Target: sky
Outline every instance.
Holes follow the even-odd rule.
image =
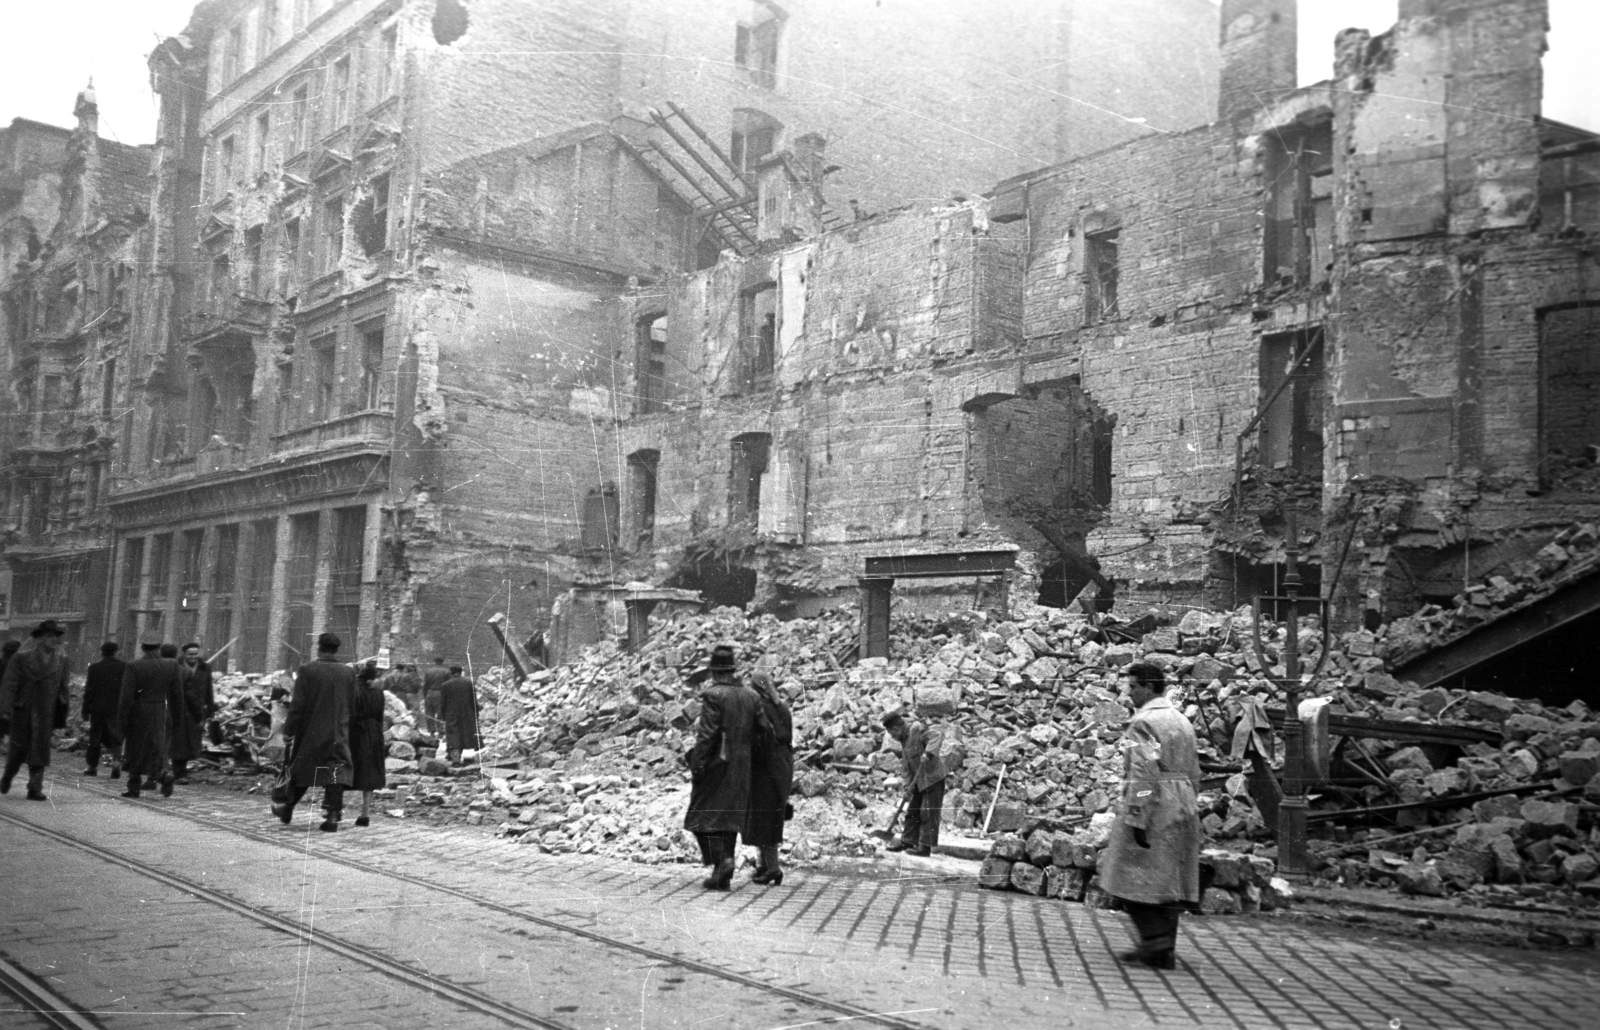
[[[127,143],[149,143],[153,137],[156,115],[144,59],[159,38],[182,32],[195,0],[8,0],[5,13],[10,53],[0,64],[0,126],[17,116],[70,127],[75,96],[93,76],[99,102],[101,135]],[[1593,74],[1589,55],[1600,41],[1600,0],[1551,0],[1550,50],[1545,57],[1547,117],[1600,130],[1600,75]],[[1395,22],[1397,0],[1300,0],[1300,77],[1303,85],[1331,75],[1333,36],[1344,27],[1364,27],[1379,33]],[[27,51],[15,44],[30,40],[39,44]],[[1143,112],[1118,112],[1138,118]]]

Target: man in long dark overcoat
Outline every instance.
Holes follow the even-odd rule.
[[[423,727],[431,734],[436,734],[440,731],[438,724],[440,700],[440,688],[452,675],[450,669],[446,666],[442,657],[436,656],[433,665],[423,672],[421,692],[422,708],[420,713],[424,718]]]
[[[290,741],[289,777],[290,795],[287,804],[273,804],[273,812],[285,825],[291,821],[294,808],[312,786],[323,786],[325,819],[319,829],[328,832],[336,832],[342,813],[343,791],[353,783],[352,757],[349,745],[349,726],[356,693],[356,672],[336,657],[342,642],[336,634],[325,632],[318,637],[317,659],[297,669],[284,733]]]
[[[44,769],[49,765],[52,730],[65,727],[69,701],[67,660],[59,650],[65,631],[53,620],[45,620],[32,632],[33,646],[13,657],[0,677],[0,721],[8,723],[10,742],[3,773],[0,777],[0,794],[9,792],[13,778],[25,762],[29,768],[27,799],[41,801],[48,799],[43,792]]]
[[[1162,969],[1175,969],[1175,946],[1180,914],[1199,902],[1199,856],[1201,832],[1195,801],[1201,776],[1193,726],[1165,696],[1165,674],[1154,664],[1137,663],[1126,668],[1129,691],[1136,709],[1123,738],[1125,768],[1121,799],[1101,869],[1102,887],[1121,900],[1140,937],[1137,948],[1117,955],[1122,961]]]
[[[686,757],[692,777],[690,801],[684,824],[699,840],[703,861],[714,869],[702,885],[708,889],[728,890],[735,869],[737,836],[745,827],[750,801],[752,753],[758,733],[771,733],[755,690],[737,680],[734,650],[730,645],[718,645],[713,651],[710,666],[711,684],[700,696],[701,709],[696,726],[696,741]]]
[[[162,796],[171,796],[174,777],[169,767],[168,733],[169,709],[183,706],[182,679],[177,659],[160,657],[160,634],[148,634],[141,642],[141,657],[126,664],[117,719],[124,736],[124,768],[128,775],[128,788],[122,796],[133,798],[140,797],[142,777],[158,778]]]
[[[85,689],[80,712],[90,725],[84,775],[96,776],[103,751],[109,753],[112,779],[121,778],[121,728],[118,722],[118,710],[122,683],[127,663],[117,657],[119,645],[113,641],[101,645],[101,659],[87,666]]]
[[[748,815],[742,833],[746,844],[756,846],[760,856],[752,882],[767,885],[781,885],[784,874],[780,863],[779,846],[783,841],[784,825],[790,809],[788,800],[793,780],[792,713],[779,693],[772,675],[764,670],[751,673],[750,682],[760,698],[762,712],[771,728],[771,734],[759,735],[752,759],[751,787]]]
[[[187,784],[188,761],[199,757],[204,747],[204,720],[216,711],[212,669],[202,658],[200,644],[191,643],[184,646],[180,662],[180,669],[184,676],[184,691],[185,703],[172,721],[173,744],[172,753],[175,783]]]
[[[438,717],[443,721],[446,753],[449,761],[454,764],[460,762],[463,749],[475,749],[479,747],[477,699],[473,682],[462,674],[462,666],[450,666],[450,676],[438,688]]]

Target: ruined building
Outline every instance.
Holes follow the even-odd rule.
[[[632,411],[593,445],[609,459],[589,471],[596,510],[586,539],[621,578],[655,579],[781,610],[854,593],[867,557],[1016,550],[1010,589],[1060,605],[1087,588],[1104,600],[1228,605],[1282,594],[1287,526],[1296,526],[1307,593],[1327,595],[1338,623],[1372,625],[1518,566],[1562,527],[1600,515],[1596,230],[1600,230],[1600,137],[1540,118],[1545,0],[1403,0],[1400,21],[1381,36],[1351,29],[1336,40],[1332,80],[1296,89],[1294,0],[1223,0],[1219,108],[1208,126],[1142,137],[1006,179],[982,201],[911,207],[745,254],[631,293]],[[762,216],[804,222],[804,205],[777,205]],[[805,192],[805,152],[784,179]]]
[[[105,630],[125,640],[146,629],[229,649],[223,664],[254,671],[299,663],[319,630],[339,632],[349,654],[498,656],[481,623],[497,608],[532,630],[572,584],[615,581],[634,567],[647,530],[621,548],[617,522],[624,488],[639,526],[638,486],[657,474],[643,452],[658,450],[663,484],[686,476],[669,444],[639,435],[649,418],[681,421],[690,404],[721,411],[681,352],[687,321],[648,319],[637,298],[665,295],[664,282],[703,268],[719,282],[801,240],[875,231],[873,217],[896,203],[960,203],[1004,175],[1207,121],[1215,66],[1214,7],[1205,0],[988,0],[966,4],[652,0],[209,0],[149,57],[160,115],[132,336],[110,394],[119,417],[109,506],[114,536]],[[661,549],[698,544],[721,507],[676,502],[663,489]],[[758,289],[748,323],[756,336],[780,313]],[[727,449],[708,444],[694,457],[720,469]],[[733,323],[700,331],[736,337]]]
[[[125,411],[121,408],[119,366],[128,352],[137,235],[146,221],[149,150],[100,139],[93,88],[77,96],[75,129],[67,130],[18,118],[0,132],[0,334],[7,386],[0,398],[0,627],[25,627],[47,617],[61,621],[71,643],[103,634],[112,536],[106,498],[112,487],[111,462]]]

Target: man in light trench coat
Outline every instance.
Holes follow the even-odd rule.
[[[1121,961],[1163,969],[1175,969],[1175,944],[1180,914],[1199,902],[1199,855],[1201,831],[1195,805],[1200,775],[1194,730],[1188,720],[1164,695],[1165,679],[1160,667],[1139,662],[1126,669],[1128,687],[1136,709],[1120,745],[1126,757],[1122,795],[1111,836],[1101,883],[1105,890],[1122,901],[1140,937],[1137,948],[1117,955]]]

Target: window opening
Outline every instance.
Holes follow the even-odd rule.
[[[246,272],[249,293],[253,298],[261,295],[263,284],[263,226],[254,226],[245,232],[245,252],[248,265]]]
[[[119,636],[126,642],[132,642],[137,635],[137,617],[139,613],[145,543],[144,537],[126,538],[123,544],[122,589]]]
[[[313,419],[318,422],[333,417],[336,411],[337,385],[337,361],[336,334],[330,333],[314,338],[311,342],[314,365],[312,371],[315,381],[313,387]]]
[[[782,128],[782,123],[763,112],[752,108],[739,108],[734,111],[729,157],[734,166],[743,174],[748,175],[753,173],[760,161],[776,149],[778,136]]]
[[[329,122],[325,129],[331,132],[343,126],[349,119],[349,106],[351,82],[351,58],[347,55],[338,59],[333,63],[329,83]]]
[[[1541,489],[1582,488],[1591,491],[1600,478],[1593,470],[1600,459],[1600,305],[1592,304],[1540,312],[1539,318],[1539,484]]]
[[[334,513],[334,536],[331,560],[328,629],[339,636],[352,655],[358,654],[357,645],[360,623],[362,576],[367,509],[364,505],[338,509]]]
[[[226,193],[233,188],[234,180],[236,143],[234,137],[230,135],[222,139],[219,146],[218,182],[217,191],[218,196]]]
[[[367,411],[379,410],[381,405],[381,378],[384,354],[384,325],[380,322],[361,327],[363,346],[362,355],[361,402]]]
[[[762,479],[768,468],[771,436],[766,433],[747,433],[735,437],[732,442],[732,456],[729,492],[729,525],[748,524],[752,527],[756,524],[760,513]]]
[[[779,40],[784,19],[774,5],[755,0],[750,6],[749,15],[736,26],[734,64],[743,70],[753,84],[770,89],[776,86]]]
[[[327,200],[323,208],[324,232],[324,243],[321,258],[321,270],[324,274],[337,270],[342,259],[344,236],[344,204],[343,197]]]
[[[243,55],[244,25],[240,23],[231,27],[226,35],[222,63],[222,84],[227,85],[239,76]]]
[[[620,525],[619,500],[615,483],[608,482],[599,488],[591,488],[585,496],[581,532],[581,542],[584,550],[609,550],[617,545]]]
[[[102,419],[110,419],[113,415],[115,392],[116,368],[116,358],[108,358],[103,365],[101,415]]]
[[[258,60],[264,58],[276,50],[278,43],[278,34],[280,18],[280,7],[279,0],[265,0],[261,9],[258,30]]]
[[[285,578],[287,613],[281,667],[292,668],[314,659],[315,651],[312,633],[314,621],[319,512],[291,516],[290,533],[290,550],[285,563]]]
[[[170,594],[170,584],[171,558],[173,543],[173,534],[167,533],[151,537],[149,600],[149,608],[165,608]]]
[[[741,332],[748,369],[747,381],[752,387],[770,379],[774,370],[777,308],[777,292],[775,284],[767,283],[746,291],[741,298]]]
[[[1119,282],[1119,228],[1085,234],[1086,245],[1085,262],[1086,281],[1085,310],[1086,320],[1091,323],[1120,316],[1118,292]]]
[[[636,365],[638,381],[638,414],[648,414],[665,410],[666,380],[666,362],[669,322],[666,313],[655,313],[644,316],[637,323],[637,350]]]
[[[257,116],[255,123],[255,140],[256,144],[255,165],[255,172],[259,175],[267,172],[271,165],[270,152],[271,138],[270,133],[271,121],[269,112],[263,112]]]
[[[1332,218],[1333,147],[1331,121],[1297,131],[1280,133],[1269,137],[1267,152],[1267,170],[1270,184],[1264,242],[1264,278],[1270,284],[1319,284],[1327,282],[1332,260]]]
[[[286,433],[293,424],[294,382],[294,365],[292,361],[282,361],[279,365],[275,411],[276,433]]]
[[[242,671],[262,672],[266,670],[269,659],[269,638],[273,577],[277,554],[276,519],[268,518],[251,523],[250,552],[243,591],[243,609],[239,648],[239,666]]]
[[[397,84],[398,26],[389,26],[380,35],[380,58],[377,99],[382,100],[388,98],[395,90]]]
[[[239,530],[239,524],[225,524],[216,527],[210,590],[211,594],[205,633],[208,641],[214,646],[234,639],[235,633],[233,618],[235,603],[236,576]],[[221,672],[238,666],[231,656],[232,648],[219,659]]]
[[[279,291],[286,295],[293,294],[298,285],[301,242],[301,224],[299,219],[292,219],[285,224],[284,241],[284,253],[282,259],[280,272]]]
[[[210,287],[210,298],[213,305],[220,306],[224,304],[230,291],[231,270],[229,257],[226,251],[213,256],[211,264]]]
[[[1267,406],[1260,421],[1259,457],[1263,466],[1270,469],[1288,469],[1321,478],[1323,453],[1322,422],[1323,398],[1321,331],[1295,332],[1264,336],[1261,343],[1260,380],[1261,403]]]
[[[352,224],[357,242],[366,256],[372,257],[386,249],[389,212],[389,175],[385,174],[372,178],[368,192],[356,205],[352,213]]]
[[[631,512],[631,533],[633,545],[636,549],[646,549],[652,544],[656,516],[659,458],[659,451],[651,449],[636,451],[628,457],[629,485],[629,501]]]

